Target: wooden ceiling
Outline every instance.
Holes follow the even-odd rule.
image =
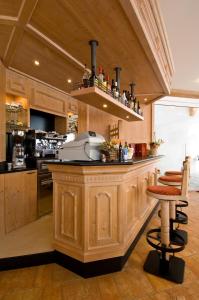
[[[123,90],[129,88],[129,83],[133,81],[136,83],[136,93],[140,99],[148,98],[148,100],[153,100],[169,92],[168,88],[164,83],[163,77],[153,56],[152,53],[146,52],[145,46],[146,42],[142,36],[139,28],[133,26],[132,21],[134,17],[128,7],[136,0],[111,0],[107,1],[101,0],[27,0],[0,0],[0,57],[6,67],[13,69],[36,78],[66,92],[70,92],[71,86],[66,80],[70,78],[74,82],[81,80],[83,74],[84,64],[90,67],[90,49],[88,44],[88,40],[95,39],[99,41],[99,45],[97,49],[97,64],[102,65],[111,78],[115,76],[113,69],[116,65],[122,67],[121,78],[121,86]],[[34,59],[39,60],[40,64],[38,67],[34,65]]]

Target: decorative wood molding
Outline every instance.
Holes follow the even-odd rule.
[[[19,44],[23,36],[24,28],[30,19],[33,12],[38,1],[39,0],[23,0],[18,15],[18,21],[10,37],[10,38],[5,54],[4,52],[4,57],[3,59],[5,66],[9,66],[15,54],[15,52],[17,48],[18,42]]]
[[[30,24],[27,24],[25,30],[27,31],[42,42],[43,43],[44,43],[49,47],[57,52],[57,54],[63,56],[65,60],[66,59],[71,63],[72,63],[81,70],[84,70],[85,66],[84,64],[83,64],[74,57],[60,46],[49,38],[34,27]]]
[[[172,89],[170,94],[169,96],[177,97],[186,98],[199,99],[199,91],[184,90],[178,89]]]
[[[166,94],[170,92],[171,80],[174,72],[174,68],[172,56],[167,37],[165,28],[158,4],[157,0],[119,0],[121,5],[125,12],[132,26],[136,33],[139,40],[142,45],[145,52],[153,67],[156,74],[160,73],[159,80]]]
[[[0,24],[9,25],[16,25],[16,24],[18,20],[18,18],[16,17],[8,16],[0,15]]]

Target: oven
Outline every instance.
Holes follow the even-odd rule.
[[[37,161],[38,178],[37,179],[38,185],[37,183],[38,189],[37,194],[38,206],[37,204],[38,210],[38,217],[51,213],[53,208],[53,188],[52,173],[50,172],[49,171],[46,163],[44,163],[44,158],[42,161],[41,159]]]

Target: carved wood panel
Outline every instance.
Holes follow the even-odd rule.
[[[149,180],[149,172],[145,172],[139,176],[138,177],[139,201],[139,214],[141,218],[144,215],[148,208],[148,199],[146,194],[146,190],[148,186]]]
[[[91,186],[89,194],[89,248],[91,249],[97,247],[97,246],[110,245],[114,244],[118,242],[118,195],[117,186],[103,186],[103,190],[101,187]]]
[[[26,97],[27,95],[27,89],[26,91],[27,85],[27,78],[16,73],[12,71],[8,70],[6,70],[6,92],[9,93],[19,96],[23,96]]]
[[[138,198],[138,186],[137,177],[131,179],[131,181],[127,183],[125,190],[126,194],[126,229],[128,233],[130,233],[135,225],[137,219],[139,215]]]
[[[60,241],[64,241],[75,247],[80,247],[82,244],[82,232],[81,234],[82,228],[82,202],[81,187],[78,186],[66,185],[59,183],[55,183],[55,196],[58,201],[56,201],[55,206],[54,212],[55,216],[55,238]]]
[[[44,85],[34,82],[32,87],[31,90],[30,99],[30,103],[31,107],[39,110],[43,110],[54,114],[57,115],[65,116],[66,114],[67,109],[66,104],[67,96]]]

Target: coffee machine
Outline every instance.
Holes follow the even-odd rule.
[[[6,156],[8,162],[12,162],[13,166],[13,169],[26,168],[24,150],[24,145],[23,147],[25,132],[20,130],[13,130],[12,133],[7,133],[7,145],[6,149],[7,151]]]

